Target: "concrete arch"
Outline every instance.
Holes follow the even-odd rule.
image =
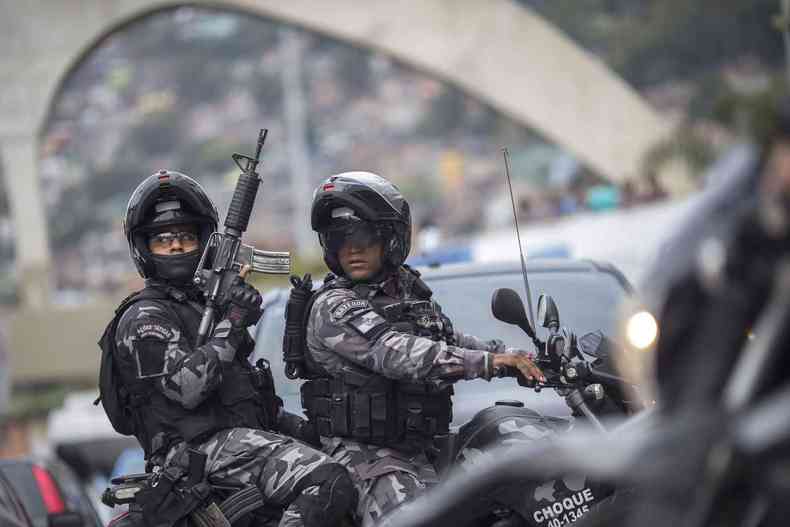
[[[0,59],[3,90],[0,94],[0,145],[6,166],[7,179],[16,225],[26,225],[26,235],[18,241],[17,260],[28,303],[44,304],[49,257],[43,212],[38,197],[36,176],[37,140],[60,86],[84,56],[116,29],[160,10],[189,5],[237,10],[282,21],[386,53],[456,85],[519,122],[529,125],[571,152],[602,175],[618,181],[637,174],[643,154],[668,132],[665,123],[633,90],[541,18],[508,0],[408,0],[401,2],[371,0],[362,4],[357,0],[318,2],[311,0],[230,0],[226,1],[118,0],[30,0],[23,2],[0,0],[4,15],[0,21],[0,46],[6,51]]]

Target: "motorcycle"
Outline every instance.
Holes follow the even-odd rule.
[[[718,173],[721,183],[707,190],[664,248],[662,257],[657,261],[644,296],[662,328],[654,353],[658,405],[607,434],[574,432],[557,437],[552,443],[492,451],[489,462],[473,473],[452,475],[435,489],[387,517],[386,527],[445,525],[470,513],[470,499],[516,485],[532,488],[547,480],[582,473],[595,480],[616,486],[618,490],[574,523],[586,527],[655,527],[671,525],[686,527],[762,527],[787,524],[789,485],[786,477],[790,447],[790,384],[790,359],[786,351],[790,325],[790,192],[787,167],[776,167],[767,162],[790,138],[790,112],[785,112],[777,135],[758,156],[744,157],[744,163],[728,163],[731,172]]]
[[[491,303],[494,316],[501,321],[518,326],[536,342],[538,352],[534,360],[546,377],[546,381],[538,384],[528,381],[516,371],[508,371],[505,375],[515,377],[520,385],[538,392],[545,389],[554,389],[563,396],[574,414],[600,432],[606,431],[601,418],[615,416],[624,417],[642,409],[633,387],[616,374],[611,360],[617,345],[601,333],[590,333],[578,338],[560,324],[560,313],[552,297],[541,294],[538,303],[538,321],[550,333],[544,343],[538,339],[530,323],[519,295],[511,289],[498,289],[493,294]],[[515,484],[501,490],[494,496],[481,497],[473,514],[468,515],[458,524],[495,527],[540,526],[557,527],[577,519],[613,494],[613,488],[576,475],[529,485]],[[492,449],[502,445],[514,446],[552,439],[573,427],[572,420],[542,415],[526,407],[519,400],[504,400],[482,410],[448,437],[437,457],[440,472],[471,471],[488,460]],[[203,527],[218,525],[262,525],[277,521],[279,511],[266,508],[257,488],[237,489],[212,486],[204,491],[203,504],[188,515],[184,525]],[[103,501],[110,506],[125,505],[130,507],[130,518],[114,520],[112,527],[134,525],[134,515],[141,515],[136,493],[153,485],[163,476],[157,474],[141,474],[117,477],[104,494]],[[196,475],[186,477],[187,487],[199,482]]]
[[[494,316],[500,321],[520,327],[536,344],[538,352],[534,360],[544,373],[547,381],[537,384],[527,381],[516,370],[504,372],[508,376],[515,377],[520,385],[538,392],[545,389],[554,389],[562,396],[575,415],[601,433],[606,430],[601,418],[628,416],[642,409],[635,387],[616,374],[613,362],[617,344],[599,332],[586,334],[580,338],[561,326],[559,309],[551,296],[541,295],[538,301],[538,321],[550,333],[545,341],[538,340],[518,293],[510,289],[498,289],[492,295],[491,306]],[[576,476],[527,485],[515,484],[499,490],[495,497],[480,497],[474,513],[465,516],[459,524],[482,526],[559,526],[577,519],[613,494],[613,488]],[[456,470],[473,471],[482,463],[488,462],[491,449],[502,445],[514,446],[553,439],[574,426],[572,420],[542,415],[526,407],[519,400],[504,400],[480,411],[445,440],[436,462],[442,475]],[[187,525],[259,525],[276,521],[279,511],[266,508],[262,497],[256,488],[239,489],[212,487],[206,490],[202,505],[189,514]],[[162,476],[156,473],[122,476],[113,480],[102,500],[109,506],[125,505],[130,507],[132,517],[141,515],[136,501],[137,493],[154,485]],[[193,475],[186,478],[191,489],[200,479]],[[117,519],[112,525],[118,527],[134,522],[129,517],[124,523]],[[209,523],[223,516],[227,523]]]
[[[567,329],[561,327],[559,309],[550,295],[540,295],[538,302],[538,322],[550,333],[544,342],[538,339],[517,293],[510,289],[497,289],[492,296],[492,312],[497,320],[520,327],[535,343],[538,351],[534,361],[544,373],[547,381],[539,384],[528,382],[516,372],[510,371],[506,375],[516,377],[520,385],[539,391],[552,388],[563,397],[575,415],[599,433],[607,432],[602,419],[627,417],[643,409],[636,388],[615,372],[613,360],[617,344],[599,332],[589,333],[579,338]],[[612,498],[614,487],[589,480],[585,476],[576,475],[538,482],[516,482],[497,488],[495,492],[477,498],[477,503],[464,508],[464,514],[452,519],[455,524],[462,525],[507,527],[527,526],[534,527],[543,526],[556,527],[576,521],[603,501]],[[491,462],[493,455],[507,455],[507,450],[529,444],[551,441],[575,425],[568,419],[544,416],[524,406],[521,401],[498,401],[494,406],[482,410],[460,428],[453,441],[450,472],[474,473],[480,467]]]

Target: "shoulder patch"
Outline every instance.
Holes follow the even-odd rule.
[[[161,376],[166,374],[166,369],[165,371],[167,343],[155,338],[145,338],[135,343],[134,350],[134,355],[137,367],[137,379],[143,379]]]
[[[347,324],[362,336],[369,340],[376,340],[380,335],[392,326],[386,320],[373,310],[353,315],[347,323]]]
[[[350,312],[365,309],[372,309],[371,303],[364,299],[351,299],[353,300],[348,300],[340,304],[332,309],[331,314],[333,319],[338,320],[342,318]]]
[[[161,323],[154,321],[149,322],[139,323],[135,326],[135,336],[139,339],[158,339],[168,341],[172,338],[173,332],[171,328]]]

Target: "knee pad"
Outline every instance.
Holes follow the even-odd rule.
[[[336,463],[330,463],[321,466],[314,470],[299,481],[296,489],[300,494],[294,502],[301,513],[305,527],[333,527],[339,525],[344,517],[353,512],[358,498],[356,489],[346,467]],[[302,492],[309,487],[317,487],[317,491],[306,493]]]

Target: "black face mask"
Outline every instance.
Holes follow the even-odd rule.
[[[201,256],[201,250],[195,250],[185,254],[173,255],[152,255],[150,256],[155,268],[155,275],[158,279],[179,285],[192,285],[192,280]]]

